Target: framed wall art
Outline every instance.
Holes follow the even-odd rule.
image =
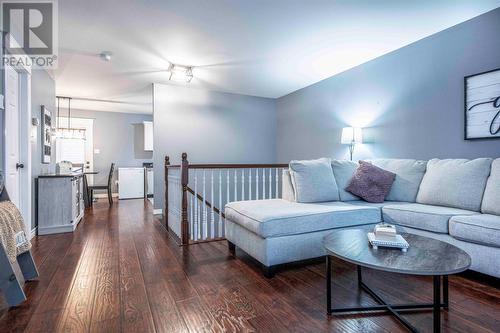
[[[49,164],[51,161],[52,149],[51,151],[52,121],[52,115],[50,111],[46,107],[42,105],[41,108],[41,123],[42,129],[41,127],[42,139],[42,164]]]
[[[500,138],[500,68],[494,70],[464,77],[465,136],[465,140],[482,139],[496,139]]]

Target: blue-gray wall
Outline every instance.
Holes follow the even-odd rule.
[[[295,158],[311,158],[322,156],[344,158],[348,156],[346,147],[340,144],[341,127],[354,125],[367,128],[365,133],[373,143],[358,146],[355,158],[383,157],[428,159],[433,157],[470,158],[483,156],[500,157],[500,140],[464,141],[463,77],[500,67],[500,8],[478,17],[352,69],[278,99],[277,104],[278,121],[277,140],[277,161],[288,161]]]
[[[143,121],[153,121],[153,115],[124,113],[81,110],[72,110],[72,116],[74,117],[94,119],[94,127],[93,131],[94,145],[94,149],[100,149],[100,154],[94,154],[94,169],[100,173],[94,177],[94,183],[99,185],[107,183],[107,179],[111,163],[116,163],[114,179],[116,181],[118,167],[142,167],[143,162],[152,162],[153,157],[153,153],[144,151],[144,138]],[[113,191],[117,192],[117,186],[113,180]],[[65,115],[65,110],[61,112],[61,117]]]
[[[275,162],[276,152],[276,101],[272,99],[209,91],[184,87],[156,84],[154,90],[154,155],[155,189],[154,193],[156,210],[163,207],[164,193],[164,156],[169,155],[173,164],[179,163],[182,152],[188,152],[188,160],[192,163],[271,163]]]
[[[31,152],[32,190],[32,228],[36,227],[35,210],[35,180],[40,174],[54,172],[55,170],[55,143],[52,144],[52,159],[50,164],[42,164],[42,144],[41,121],[41,106],[43,105],[52,112],[53,119],[55,119],[56,114],[55,103],[55,83],[51,76],[44,70],[37,69],[32,71],[31,78],[31,98],[32,110],[31,117],[39,119],[40,124],[37,129],[37,135],[36,140],[31,140]]]

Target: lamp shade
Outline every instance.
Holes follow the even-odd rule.
[[[362,143],[362,128],[346,127],[342,129],[341,144],[350,144],[355,143],[357,144]]]

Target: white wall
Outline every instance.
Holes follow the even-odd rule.
[[[271,99],[202,90],[184,87],[156,84],[154,88],[154,137],[155,209],[163,208],[164,188],[164,155],[169,155],[172,164],[179,164],[182,152],[187,152],[190,163],[272,163],[276,162],[276,109],[275,100]]]

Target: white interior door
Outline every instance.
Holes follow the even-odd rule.
[[[20,167],[23,161],[20,161],[20,154],[21,150],[20,143],[20,135],[21,131],[20,124],[20,110],[19,95],[20,89],[19,78],[19,74],[16,70],[9,66],[5,66],[6,84],[5,108],[6,114],[5,113],[6,155],[6,178],[5,185],[9,196],[12,202],[20,209],[20,190],[21,186]]]

